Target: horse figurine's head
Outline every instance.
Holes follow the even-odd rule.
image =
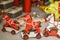
[[[32,18],[30,14],[26,14],[28,15],[25,15],[24,20],[27,22],[31,22],[32,20]]]
[[[3,20],[9,20],[11,18],[7,15],[9,14],[4,14],[3,16]]]

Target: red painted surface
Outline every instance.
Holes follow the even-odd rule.
[[[54,30],[48,31],[46,28],[43,32],[43,34],[46,34],[46,32],[48,36],[57,36],[58,34],[57,35],[57,30]]]
[[[26,26],[26,27],[24,31],[25,33],[29,33],[29,30],[33,28],[37,29],[36,30],[36,33],[40,33],[39,24],[39,22],[32,22],[32,18],[29,14],[25,16]]]
[[[57,36],[57,31],[55,30],[51,30],[49,33],[50,36]]]
[[[58,3],[58,12],[60,15],[60,3]]]
[[[4,24],[4,28],[10,26],[16,30],[18,30],[18,26],[13,22],[15,21],[10,19],[10,18],[6,13],[3,18],[3,20],[6,20],[6,24]]]
[[[14,0],[14,6],[18,7],[20,4],[19,5],[19,0]]]
[[[31,12],[31,0],[24,0],[24,4],[23,11],[27,13]]]

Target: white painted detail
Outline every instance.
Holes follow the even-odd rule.
[[[58,22],[58,25],[57,27],[60,31],[60,22]]]
[[[50,23],[54,23],[54,15],[52,13],[49,17],[48,15],[48,19],[51,19],[49,21]]]
[[[14,29],[9,27],[5,27],[5,28],[7,32],[11,32],[13,29],[16,33],[20,32],[20,28],[18,31]]]
[[[33,32],[29,32],[31,33],[27,34],[29,38],[30,37],[36,37],[37,33]],[[22,39],[24,35],[22,31],[21,33]]]
[[[48,29],[50,32],[50,28],[53,27],[54,27],[54,25],[50,23],[49,24],[47,27],[47,31]]]
[[[49,26],[48,24],[47,30],[49,30],[49,32],[51,27],[55,27],[59,29],[60,29],[60,21],[55,21],[54,19],[54,15],[52,13],[50,16],[49,15],[47,19],[50,19],[48,20],[49,22]]]

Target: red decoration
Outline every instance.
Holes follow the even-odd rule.
[[[40,23],[38,22],[33,22],[32,18],[30,14],[26,15],[24,20],[26,21],[26,27],[24,31],[24,33],[29,33],[29,30],[33,28],[35,28],[37,30],[34,32],[39,33],[40,33],[40,31],[39,27]]]
[[[31,12],[31,0],[24,0],[24,4],[23,11],[28,13]]]
[[[6,20],[6,23],[3,28],[10,26],[11,27],[15,29],[16,30],[18,30],[19,29],[17,25],[14,23],[15,21],[10,19],[10,18],[6,13],[3,18],[3,20]]]

